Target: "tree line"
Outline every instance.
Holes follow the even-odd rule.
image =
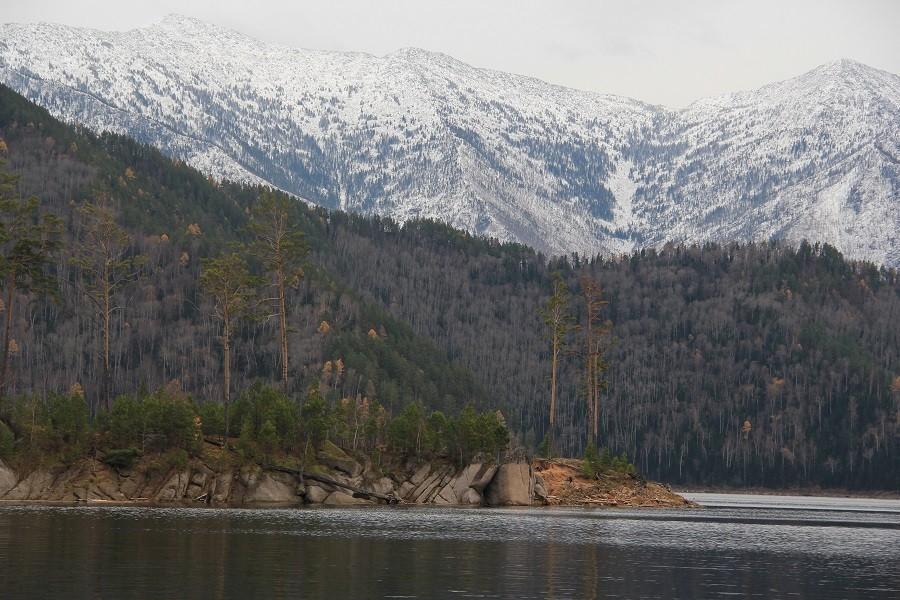
[[[204,443],[227,444],[235,451],[234,458],[249,463],[298,465],[305,468],[317,464],[317,453],[333,444],[356,453],[365,453],[378,465],[392,457],[445,458],[461,466],[473,460],[500,460],[510,438],[502,418],[494,411],[478,412],[468,405],[455,416],[428,410],[414,403],[394,417],[377,402],[360,397],[329,404],[314,386],[302,398],[292,397],[274,385],[258,383],[246,389],[228,406],[220,402],[198,402],[175,385],[116,397],[109,408],[92,417],[82,391],[77,387],[65,393],[52,393],[43,399],[32,395],[8,399],[4,408],[6,423],[12,423],[19,436],[15,437],[11,429],[0,423],[0,458],[28,467],[73,463],[90,455],[118,469],[130,469],[140,457],[151,457],[150,469],[183,468],[191,456],[201,456]],[[230,439],[224,436],[229,419],[240,434]]]

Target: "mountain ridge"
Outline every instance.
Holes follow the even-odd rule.
[[[318,205],[405,220],[418,217],[434,218],[478,234],[525,243],[547,253],[620,253],[668,242],[741,241],[778,238],[829,242],[850,256],[892,265],[900,264],[900,212],[897,205],[900,189],[900,77],[848,59],[838,60],[791,79],[750,90],[699,100],[677,111],[618,96],[575,90],[529,77],[470,66],[447,55],[419,49],[401,49],[385,55],[297,49],[268,43],[197,19],[170,15],[157,24],[124,32],[101,32],[58,25],[0,25],[0,80],[64,120],[130,135],[217,178],[269,184]]]

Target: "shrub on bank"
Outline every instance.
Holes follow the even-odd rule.
[[[141,455],[141,451],[133,447],[129,448],[125,448],[108,450],[103,457],[103,462],[112,467],[118,469],[131,469]]]
[[[28,457],[26,462],[33,463],[49,460],[58,460],[68,463],[90,450],[92,441],[90,436],[89,413],[82,397],[78,395],[50,394],[45,400],[35,396],[22,397],[6,402],[5,418],[14,424],[12,430],[4,425],[0,433],[0,455],[5,454],[9,457],[14,453]],[[13,429],[19,434],[19,440],[9,441]]]
[[[585,450],[582,466],[582,471],[585,476],[589,478],[594,478],[601,474],[611,472],[621,474],[632,475],[636,474],[636,468],[628,459],[626,454],[612,455],[608,448],[598,451],[594,443],[590,442]]]
[[[225,411],[223,405],[215,402],[206,401],[199,405],[197,411],[201,421],[202,433],[207,436],[223,436],[225,433]],[[230,422],[230,435],[240,430],[235,429],[234,423]]]
[[[329,440],[349,450],[361,450],[377,455],[388,449],[398,454],[428,458],[447,457],[462,465],[478,455],[497,458],[507,447],[510,437],[500,414],[492,411],[479,412],[469,405],[452,417],[438,411],[429,412],[419,403],[409,404],[393,419],[380,404],[363,396],[327,401],[316,386],[311,386],[302,402],[271,386],[256,384],[245,390],[229,410],[230,431],[238,434],[237,451],[245,460],[270,462],[295,456],[304,464]],[[83,394],[21,398],[8,405],[5,416],[12,419],[19,439],[4,425],[0,423],[0,458],[24,451],[37,460],[62,460],[67,463],[96,450],[103,461],[116,468],[130,469],[141,456],[148,456],[147,469],[171,469],[202,451],[204,435],[224,435],[225,408],[211,401],[196,406],[190,397],[171,386],[147,394],[116,397],[109,411],[100,412],[93,420]]]
[[[499,459],[498,455],[505,450],[509,442],[509,435],[505,425],[496,412],[490,411],[479,413],[469,404],[456,417],[448,417],[437,410],[426,416],[424,409],[420,404],[414,403],[407,406],[399,415],[392,419],[388,427],[388,444],[391,449],[402,454],[431,457],[447,456],[459,464],[463,464],[472,460],[478,454]]]
[[[15,448],[14,447],[15,440],[12,431],[4,423],[0,422],[0,459],[6,459],[12,456]]]
[[[234,405],[231,412],[230,427],[232,431],[240,432],[241,438],[249,442],[260,442],[261,436],[265,438],[265,442],[275,449],[289,450],[296,445],[298,430],[298,417],[296,403],[283,392],[271,386],[256,383],[244,391]]]

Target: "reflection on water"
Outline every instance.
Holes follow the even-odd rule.
[[[173,508],[0,506],[0,598],[386,598],[480,597],[531,598],[707,598],[737,596],[751,598],[900,598],[900,510],[860,511],[860,502],[819,502],[810,510],[800,510],[796,500],[766,500],[768,508],[748,508],[732,497],[717,502],[722,507],[685,511],[577,509],[465,509],[397,508],[270,510]]]

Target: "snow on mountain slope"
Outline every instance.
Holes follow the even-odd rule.
[[[271,45],[194,19],[172,16],[151,27],[125,32],[105,32],[48,24],[0,26],[0,80],[57,115],[95,129],[127,133],[220,178],[267,182],[323,206],[405,218],[432,217],[471,231],[525,243],[549,252],[623,251],[638,245],[713,239],[806,238],[831,242],[850,255],[900,265],[900,78],[847,60],[827,65],[794,79],[755,90],[701,101],[681,111],[670,111],[629,99],[568,89],[529,78],[472,67],[441,54],[407,48],[380,58],[369,54],[310,51]]]
[[[831,242],[851,255],[900,265],[900,168],[900,77],[845,59],[825,65],[799,77],[751,91],[700,101],[669,117],[655,135],[668,142],[658,144],[643,163],[641,215],[646,242],[751,239],[782,237],[797,241],[806,238]]]

